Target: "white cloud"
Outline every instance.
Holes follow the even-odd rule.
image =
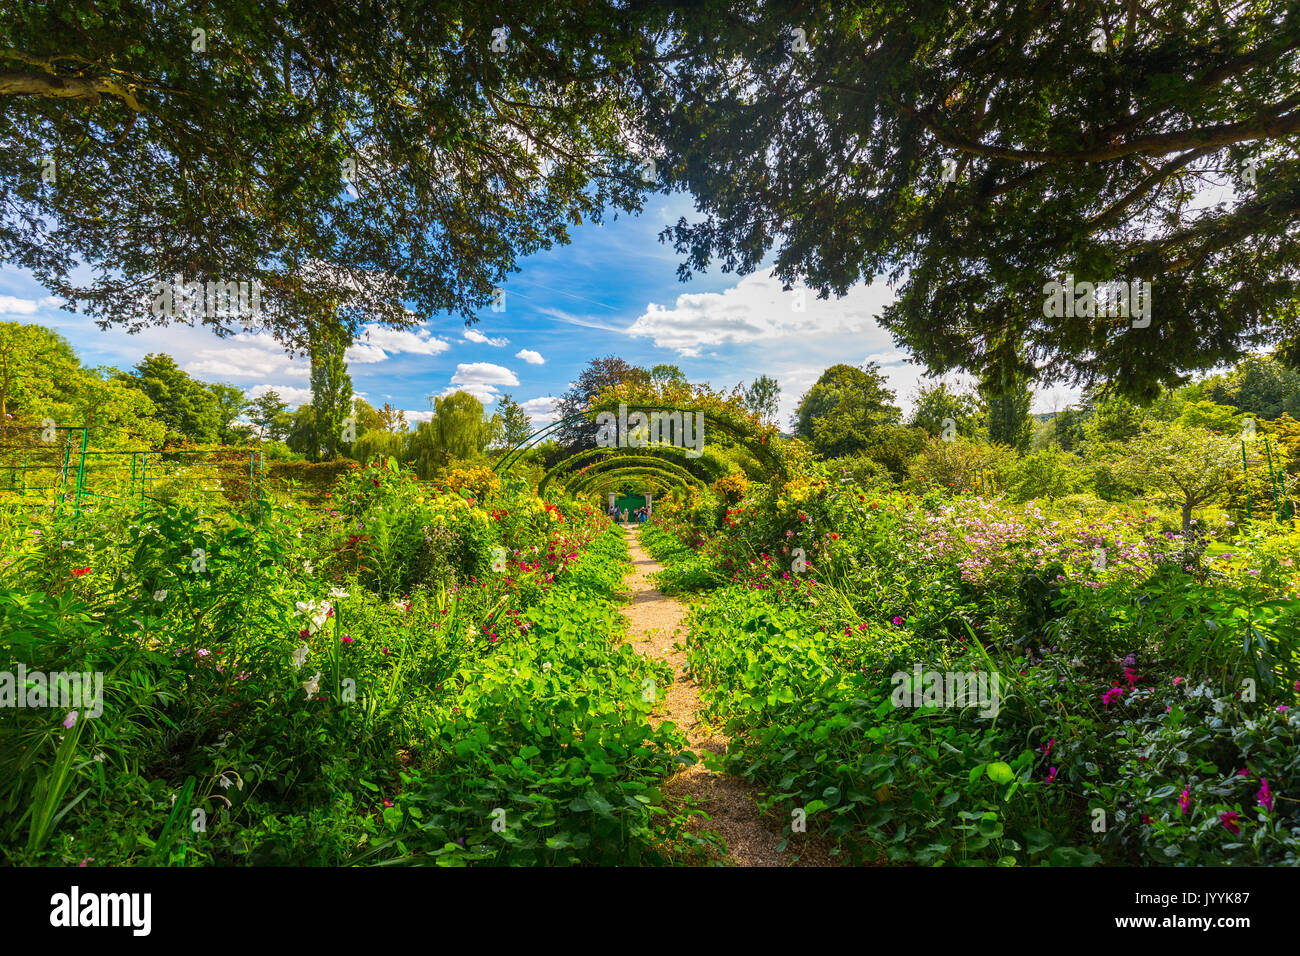
[[[528,349],[522,349],[514,356],[529,364],[538,365],[544,364],[545,360],[538,352]]]
[[[631,336],[652,338],[656,346],[674,349],[682,356],[699,356],[703,348],[789,338],[861,336],[873,332],[884,347],[890,344],[874,319],[895,296],[885,285],[854,285],[844,297],[819,300],[812,291],[798,285],[790,292],[784,291],[780,280],[758,274],[745,277],[735,286],[720,293],[679,294],[672,309],[651,302],[646,310],[626,331]]]
[[[445,397],[459,391],[471,394],[486,406],[494,405],[500,394],[495,386],[481,383],[452,384],[438,393],[438,397]]]
[[[0,314],[7,315],[33,315],[40,307],[41,303],[36,300],[16,297],[8,295],[0,295]]]
[[[415,425],[420,422],[427,422],[432,419],[434,412],[431,410],[409,410],[404,410],[405,417],[411,430],[414,430]]]
[[[479,363],[459,363],[450,381],[454,385],[477,386],[488,386],[499,385],[518,386],[519,382],[514,373],[502,366],[481,362]]]
[[[476,329],[470,328],[464,331],[463,336],[468,341],[480,344],[485,344],[494,347],[503,347],[509,344],[509,339],[505,337],[497,338],[491,338]]]
[[[185,348],[166,349],[181,360],[182,367],[190,374],[217,380],[253,380],[284,379],[307,380],[311,372],[306,360],[292,357],[270,335],[246,333],[232,337],[233,345],[201,346],[192,350]],[[184,358],[185,351],[190,351],[190,358]],[[181,340],[177,340],[175,345],[182,345]],[[213,340],[209,334],[205,341]]]
[[[558,398],[551,396],[546,396],[533,399],[520,403],[521,408],[529,417],[534,427],[539,428],[555,421],[559,418],[558,405]]]
[[[350,363],[371,364],[383,361],[393,354],[407,353],[425,355],[436,355],[448,350],[452,346],[446,340],[435,337],[425,328],[399,330],[372,324],[365,326],[357,341],[348,349],[345,358]]]
[[[301,405],[310,403],[312,396],[310,388],[304,388],[288,385],[261,384],[246,389],[246,395],[251,401],[270,391],[274,390],[285,403],[292,409],[296,408]]]

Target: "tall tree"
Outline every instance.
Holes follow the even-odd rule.
[[[640,385],[648,384],[651,380],[650,373],[615,356],[607,356],[591,360],[568,391],[563,394],[558,401],[558,410],[561,418],[586,411],[592,402],[605,388],[625,383]],[[598,429],[594,423],[579,421],[564,425],[559,429],[558,442],[569,447],[594,447]]]
[[[1032,397],[1030,390],[1022,379],[1005,384],[986,386],[984,397],[987,407],[987,429],[990,442],[1007,446],[1017,451],[1023,451],[1028,448],[1033,434],[1033,428],[1030,416]]]
[[[498,441],[503,447],[514,447],[527,439],[534,430],[530,419],[519,404],[515,402],[510,394],[504,394],[498,399],[497,413],[502,421]]]
[[[212,394],[216,405],[218,425],[217,430],[217,440],[224,445],[236,444],[245,439],[249,430],[247,424],[242,425],[236,420],[248,410],[249,404],[242,389],[232,385],[221,383],[207,384],[208,389]]]
[[[931,437],[973,437],[978,430],[983,416],[980,400],[976,396],[951,390],[943,381],[932,385],[919,387],[909,425],[925,430]],[[947,427],[951,421],[951,433]]]
[[[691,190],[701,214],[668,230],[689,274],[713,262],[746,273],[772,261],[776,276],[832,295],[885,274],[897,282],[898,300],[880,321],[918,359],[938,373],[956,369],[1103,382],[1147,398],[1188,370],[1222,364],[1256,341],[1292,337],[1300,328],[1300,160],[1292,147],[1300,126],[1300,5],[1282,0],[1229,4],[1192,0],[1144,3],[991,3],[966,0],[866,3],[718,0],[677,19],[672,48],[686,55],[669,70],[644,70],[650,127],[665,143],[667,183]],[[1068,278],[1081,283],[1155,281],[1146,328],[1089,313],[1082,286],[1069,316],[1045,312],[1045,285]]]
[[[781,388],[777,380],[765,374],[760,374],[743,392],[743,396],[745,407],[765,421],[773,419],[777,414],[779,399]]]
[[[312,345],[310,382],[315,433],[314,446],[317,450],[314,456],[328,461],[337,455],[343,440],[343,431],[353,405],[352,385],[344,357],[349,340],[335,331],[328,334],[322,333]]]
[[[887,386],[876,363],[869,363],[863,368],[840,364],[829,367],[801,399],[795,415],[796,434],[808,442],[816,453],[828,459],[866,451],[886,432],[898,425],[902,411],[894,404],[894,394]]]
[[[80,373],[80,363],[70,344],[60,335],[38,325],[28,325],[15,322],[0,322],[0,424],[15,421],[37,422],[52,415],[52,403],[60,401],[74,388]]]
[[[271,441],[283,441],[288,432],[291,421],[288,417],[288,406],[281,398],[278,392],[272,389],[263,393],[251,402],[249,411],[250,419],[257,428],[261,439]]]
[[[433,397],[434,414],[430,422],[421,422],[411,437],[410,452],[420,474],[426,477],[456,461],[473,461],[481,456],[488,440],[488,426],[484,419],[484,408],[479,400],[467,392],[458,391],[445,396]]]
[[[133,374],[119,373],[117,381],[140,390],[152,401],[158,418],[165,424],[167,443],[193,442],[201,445],[218,442],[221,422],[217,399],[206,385],[196,380],[178,366],[171,356],[160,353],[150,353],[136,366]]]
[[[345,327],[371,320],[402,327],[450,310],[472,322],[519,257],[568,240],[568,225],[601,218],[604,208],[639,209],[646,186],[632,109],[630,64],[666,61],[652,35],[668,12],[613,0],[541,7],[527,0],[501,0],[489,6],[447,0],[179,5],[130,0],[107,4],[23,4],[0,20],[0,258],[30,269],[45,286],[107,323],[135,328],[165,319],[149,312],[151,281],[262,282],[261,314],[206,308],[194,316],[223,334],[265,328],[299,351],[309,347],[311,320],[324,302],[335,303]],[[84,263],[96,280],[81,284],[73,270]]]

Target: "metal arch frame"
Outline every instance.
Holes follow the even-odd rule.
[[[500,474],[514,466],[525,452],[558,433],[564,426],[582,421],[592,423],[596,415],[614,410],[601,405],[587,411],[568,415],[538,430],[506,451],[492,466],[493,471]],[[776,453],[773,446],[764,441],[756,441],[753,430],[743,429],[727,419],[714,416],[711,422],[735,439],[752,454],[766,464],[773,473],[787,474],[787,468],[782,456]],[[636,404],[634,411],[662,411],[691,412],[697,411],[677,405]],[[579,454],[592,449],[584,448],[573,454]]]
[[[699,482],[686,479],[671,473],[658,473],[654,470],[635,466],[628,466],[612,470],[583,476],[579,482],[569,488],[569,492],[577,497],[590,493],[591,487],[603,479],[619,481],[632,476],[641,476],[663,484],[670,489],[686,487]]]
[[[628,475],[646,475],[659,480],[670,480],[679,485],[692,485],[707,487],[707,483],[697,476],[691,475],[683,470],[674,470],[663,465],[670,463],[651,464],[648,459],[638,464],[627,460],[618,462],[614,467],[579,475],[572,484],[564,486],[573,494],[578,494],[592,484],[604,479],[621,478]]]
[[[539,495],[553,481],[564,483],[564,476],[577,468],[586,469],[608,466],[616,462],[646,461],[666,464],[680,469],[694,480],[698,479],[707,484],[724,476],[725,472],[713,474],[716,469],[705,468],[706,475],[696,473],[674,458],[684,458],[684,455],[670,455],[665,453],[670,446],[658,447],[653,446],[636,449],[608,448],[585,449],[558,462],[544,473],[538,484]],[[702,461],[702,459],[685,459],[689,461]],[[593,460],[584,463],[585,458]]]

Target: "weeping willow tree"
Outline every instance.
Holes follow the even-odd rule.
[[[431,421],[420,423],[411,437],[408,455],[414,462],[419,476],[426,479],[439,470],[447,467],[454,461],[471,461],[481,457],[491,436],[491,424],[484,420],[484,408],[481,402],[469,393],[458,391],[446,396],[433,398],[435,410]]]

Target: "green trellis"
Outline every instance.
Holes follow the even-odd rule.
[[[85,426],[36,426],[6,429],[4,433],[9,437],[34,432],[39,438],[23,444],[0,444],[0,472],[9,480],[0,484],[0,497],[13,496],[24,501],[32,498],[53,499],[56,508],[71,503],[78,518],[87,499],[138,501],[142,505],[149,500],[158,500],[149,494],[152,483],[172,478],[169,467],[188,460],[190,467],[207,464],[218,466],[246,461],[250,500],[264,500],[265,462],[261,449],[218,451],[159,449],[113,450],[93,450],[89,448],[89,428]],[[111,494],[92,488],[92,478],[106,472],[127,478],[127,494]],[[214,462],[197,459],[217,457]],[[50,476],[48,481],[39,480],[44,475]]]

